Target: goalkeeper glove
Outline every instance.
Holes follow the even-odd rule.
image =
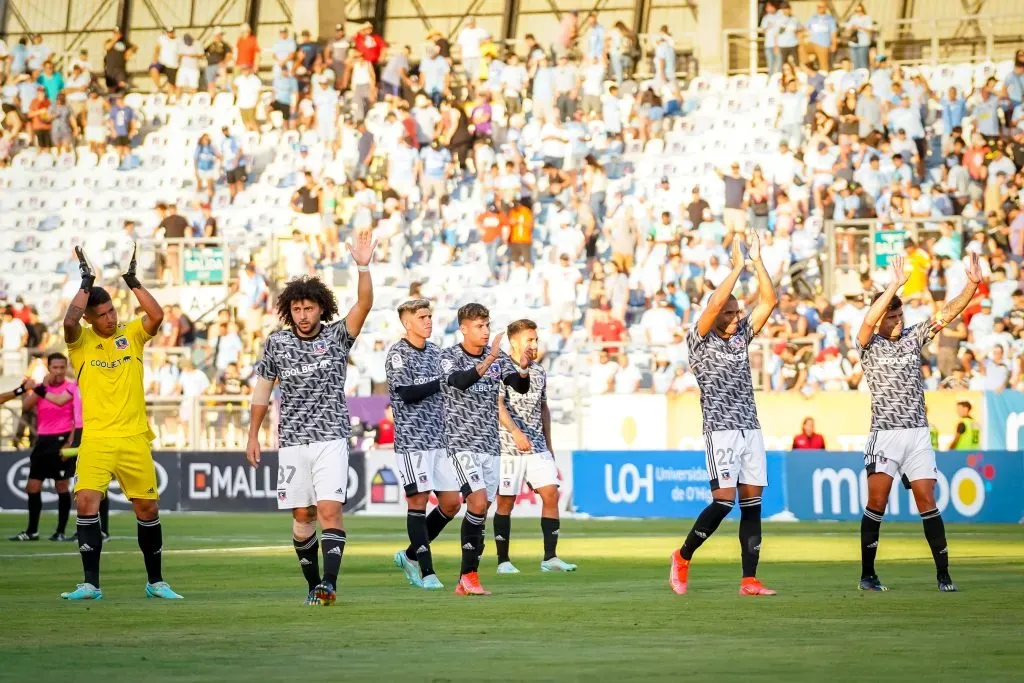
[[[76,246],[74,250],[79,262],[79,266],[81,277],[81,282],[80,289],[88,293],[94,285],[96,277],[95,273],[84,252],[80,246]]]
[[[136,259],[137,245],[133,244],[133,250],[128,271],[122,275],[124,281],[129,288],[133,290],[142,286],[137,276],[137,257]]]

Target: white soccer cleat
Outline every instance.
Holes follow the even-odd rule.
[[[566,562],[557,557],[555,557],[548,560],[542,561],[540,566],[542,572],[573,572],[577,570],[577,565]]]
[[[512,575],[522,573],[509,561],[500,563],[497,567],[497,574],[502,575]]]

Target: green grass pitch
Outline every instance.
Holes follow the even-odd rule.
[[[145,600],[143,568],[131,515],[112,516],[113,541],[105,545],[102,563],[104,602],[67,604],[57,598],[81,579],[78,554],[70,543],[0,543],[0,681],[301,681],[710,681],[1024,681],[1024,531],[1018,526],[951,526],[948,530],[953,575],[962,592],[938,594],[931,558],[918,524],[884,524],[877,569],[892,591],[882,594],[858,593],[859,553],[856,524],[766,524],[759,576],[781,594],[773,598],[738,597],[739,569],[736,523],[726,523],[694,558],[688,596],[674,596],[668,586],[668,557],[688,527],[689,521],[564,521],[559,554],[581,566],[575,575],[540,574],[540,537],[537,519],[514,518],[512,555],[523,574],[496,577],[490,528],[481,576],[492,597],[466,598],[453,595],[458,565],[458,521],[435,544],[435,564],[447,590],[434,594],[409,587],[390,557],[405,539],[404,520],[351,517],[346,522],[349,539],[335,608],[304,608],[305,586],[289,543],[290,525],[287,514],[165,515],[164,575],[186,600],[173,603]],[[3,538],[23,528],[23,516],[1,515]],[[49,535],[55,518],[45,514],[40,531]]]

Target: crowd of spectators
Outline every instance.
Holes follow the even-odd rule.
[[[36,38],[4,51],[2,163],[26,146],[102,154],[112,147],[128,169],[147,121],[126,102],[126,90],[150,85],[173,101],[230,93],[240,125],[202,135],[194,151],[193,199],[161,205],[152,226],[125,225],[126,236],[210,238],[236,196],[259,179],[246,162],[245,133],[292,136],[294,152],[261,172],[275,188],[290,189],[292,217],[269,261],[250,266],[241,275],[239,305],[201,331],[172,307],[156,347],[193,346],[192,354],[163,354],[151,360],[151,387],[161,397],[229,392],[226,377],[246,379],[268,328],[273,276],[285,279],[345,263],[343,243],[351,230],[374,225],[380,261],[398,268],[480,265],[482,281],[521,286],[553,313],[542,338],[550,357],[584,352],[592,366],[581,379],[590,393],[684,392],[697,390],[685,358],[684,334],[716,283],[728,272],[731,241],[755,231],[766,263],[781,291],[779,308],[754,348],[757,382],[764,389],[803,391],[865,390],[853,338],[886,264],[872,261],[868,232],[847,221],[870,219],[904,245],[911,277],[903,294],[908,325],[925,320],[964,285],[964,256],[979,253],[987,280],[965,314],[939,335],[923,369],[930,388],[1024,389],[1024,297],[1021,293],[1024,223],[1019,194],[1024,176],[1024,49],[1008,71],[955,84],[947,71],[896,67],[876,48],[874,23],[861,8],[841,27],[823,2],[808,22],[797,21],[786,3],[768,3],[763,25],[773,116],[781,140],[764,165],[719,154],[709,180],[683,185],[671,174],[647,184],[632,175],[643,158],[668,150],[673,132],[685,129],[709,93],[678,77],[679,51],[667,27],[640,37],[620,22],[606,27],[596,14],[565,13],[553,34],[505,46],[469,16],[452,39],[432,30],[421,45],[390,45],[367,23],[351,35],[341,25],[326,39],[283,31],[270,46],[262,46],[244,25],[233,43],[217,28],[206,46],[168,26],[150,58],[148,80],[128,77],[136,48],[117,31],[108,39],[101,71],[84,55],[61,62]],[[389,338],[359,348],[349,374],[352,394],[367,394],[382,386],[383,348]],[[824,271],[839,266],[854,277],[824,297]],[[3,348],[32,341],[4,316]],[[826,253],[825,220],[836,221],[835,252]],[[740,294],[751,297],[754,277],[741,278]],[[156,269],[173,282],[174,258]],[[214,196],[227,190],[230,200],[214,207]]]

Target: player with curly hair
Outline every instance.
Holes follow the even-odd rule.
[[[278,297],[277,311],[284,328],[268,336],[263,355],[254,368],[257,380],[253,393],[246,458],[253,467],[261,462],[259,431],[267,413],[274,383],[280,383],[280,405],[277,493],[279,509],[291,509],[293,518],[293,542],[309,592],[305,604],[331,606],[336,601],[336,586],[346,539],[342,518],[348,485],[350,421],[344,390],[349,353],[373,305],[373,291],[369,268],[375,244],[369,232],[357,234],[350,250],[358,271],[357,300],[343,320],[331,323],[338,314],[338,304],[332,291],[316,277],[303,277],[290,281]],[[316,525],[319,520],[321,535],[318,549]],[[321,576],[318,550],[323,554],[323,572]]]

